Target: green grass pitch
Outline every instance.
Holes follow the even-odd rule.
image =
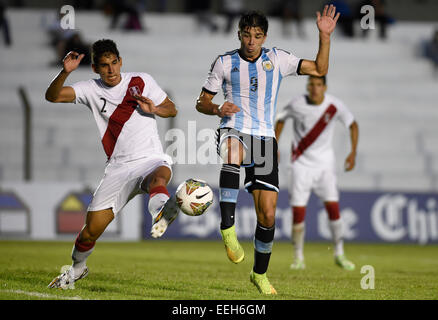
[[[71,264],[72,242],[0,241],[0,300],[56,299],[181,300],[248,300],[267,299],[271,300],[320,299],[352,300],[419,299],[438,299],[438,245],[425,246],[401,244],[345,244],[346,255],[356,264],[356,271],[343,271],[333,263],[331,243],[306,243],[305,250],[307,270],[293,271],[289,269],[292,257],[292,245],[288,242],[275,241],[268,275],[279,295],[271,297],[261,296],[248,279],[253,262],[253,248],[251,242],[242,242],[247,257],[241,264],[235,265],[228,261],[222,243],[218,241],[174,241],[162,239],[136,242],[113,242],[99,241],[87,263],[90,270],[88,277],[77,282],[74,290],[48,289],[47,285],[59,272],[62,266]],[[372,266],[374,270],[374,289],[362,289],[360,280],[370,273],[361,273],[361,268],[366,265]]]

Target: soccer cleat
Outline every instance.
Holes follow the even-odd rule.
[[[174,196],[169,198],[155,218],[152,219],[151,237],[158,238],[162,236],[166,230],[169,225],[175,220],[179,212],[179,208],[178,207]]]
[[[305,267],[304,259],[295,259],[293,263],[290,265],[290,269],[295,270],[304,270],[306,266]]]
[[[275,289],[270,283],[266,275],[266,273],[262,274],[258,274],[251,270],[250,275],[250,281],[256,286],[260,293],[268,295],[273,295],[277,294],[276,290]]]
[[[74,289],[74,283],[79,280],[86,277],[88,274],[88,269],[89,268],[85,267],[81,274],[77,277],[74,277],[73,273],[73,267],[70,267],[64,272],[60,275],[53,279],[49,285],[48,284],[48,288],[53,288],[70,289]]]
[[[230,260],[231,261],[236,264],[242,262],[244,259],[244,251],[237,238],[235,230],[235,226],[233,225],[232,227],[222,230],[220,230],[224,244],[227,255]]]
[[[346,255],[339,255],[335,256],[335,263],[342,268],[349,271],[353,271],[355,269],[355,265],[344,256]]]

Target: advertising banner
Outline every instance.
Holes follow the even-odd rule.
[[[438,194],[391,192],[362,192],[340,191],[340,208],[344,231],[344,237],[345,241],[370,242],[400,242],[424,244],[431,243],[438,243]],[[165,237],[172,238],[220,239],[219,227],[220,223],[220,215],[218,199],[218,189],[214,189],[215,196],[213,204],[204,215],[195,217],[189,216],[181,213],[166,232]],[[307,206],[306,217],[306,241],[322,241],[332,239],[328,225],[328,216],[322,203],[313,193]],[[240,239],[252,240],[256,225],[256,215],[251,195],[242,190],[239,194],[235,217],[237,234]],[[279,240],[291,240],[292,211],[289,205],[288,190],[280,190],[277,206],[275,238]],[[143,236],[148,239],[151,225],[151,219],[145,219]],[[144,204],[147,209],[147,196]]]
[[[340,191],[340,208],[344,231],[344,240],[352,242],[398,242],[423,244],[438,243],[438,193],[412,193],[398,192]],[[92,198],[94,187],[86,186],[82,184],[42,183],[5,183],[0,185],[0,238],[45,239],[73,239],[81,229],[85,220],[87,208]],[[134,197],[123,209],[106,230],[101,238],[115,240],[131,240],[150,239],[151,217],[147,209],[149,195]],[[220,223],[220,215],[218,199],[218,189],[213,189],[215,195],[213,204],[204,215],[193,217],[181,213],[165,233],[164,239],[220,239],[219,227]],[[306,241],[331,241],[331,236],[328,221],[328,217],[322,202],[313,194],[309,201],[306,213]],[[253,240],[256,223],[256,215],[251,195],[242,190],[239,194],[235,218],[238,237],[243,240]],[[290,240],[291,236],[292,213],[287,190],[280,190],[276,215],[276,225],[275,236],[276,240]],[[169,191],[173,194],[176,189],[170,187]]]
[[[88,206],[93,197],[94,187],[87,186],[79,183],[18,183],[0,183],[0,239],[12,239],[63,240],[74,240],[84,225]],[[142,197],[132,199],[107,228],[102,237],[103,239],[120,240],[141,240],[143,215]]]

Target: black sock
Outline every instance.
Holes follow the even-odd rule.
[[[240,165],[223,164],[221,169],[219,185],[220,189],[220,199],[221,221],[221,229],[226,229],[234,225],[235,217],[235,209],[239,190],[240,176]]]
[[[255,234],[254,247],[255,247],[254,252],[254,262],[253,271],[259,274],[263,274],[267,271],[271,254],[274,237],[275,229],[275,225],[269,228],[264,227],[257,223]]]
[[[227,202],[220,202],[221,221],[220,230],[227,229],[233,226],[235,222],[235,209],[236,205],[235,203]]]

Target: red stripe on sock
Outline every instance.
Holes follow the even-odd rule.
[[[83,252],[88,251],[93,248],[96,242],[95,241],[91,242],[82,242],[79,240],[80,236],[80,234],[78,234],[78,235],[75,242],[75,247],[78,251]]]
[[[149,194],[150,192],[150,197],[152,197],[159,193],[163,193],[170,197],[170,195],[166,187],[164,186],[157,186],[153,188],[151,188]]]
[[[337,202],[326,202],[325,205],[329,218],[329,220],[338,220],[340,217],[339,203]]]
[[[297,224],[303,222],[305,217],[306,209],[306,207],[294,207],[292,208],[293,220],[293,224]]]

